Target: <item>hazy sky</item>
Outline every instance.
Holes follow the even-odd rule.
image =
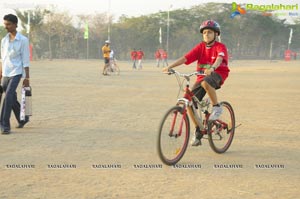
[[[106,12],[110,9],[110,13],[117,17],[123,14],[130,16],[137,16],[144,15],[157,12],[160,10],[168,10],[172,4],[172,9],[186,8],[203,3],[207,3],[207,0],[8,0],[0,0],[0,14],[1,20],[5,14],[9,13],[13,13],[13,8],[24,8],[26,9],[34,7],[37,5],[47,6],[51,4],[56,5],[59,11],[68,11],[72,14],[93,14],[96,12]],[[256,0],[214,0],[211,2],[221,2],[232,3],[233,1],[237,3],[271,4],[281,3],[284,4],[296,4],[296,3],[300,4],[300,0],[272,0],[268,1]]]

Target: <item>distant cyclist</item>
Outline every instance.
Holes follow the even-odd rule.
[[[170,69],[183,64],[187,65],[197,61],[197,65],[196,70],[204,72],[208,76],[198,76],[196,81],[192,88],[193,92],[199,100],[203,100],[202,99],[207,92],[213,106],[212,112],[209,118],[212,121],[218,119],[222,113],[222,108],[218,102],[216,93],[216,89],[219,89],[226,79],[229,73],[227,47],[223,44],[215,40],[220,34],[220,28],[219,24],[215,21],[211,20],[205,20],[200,26],[200,32],[204,40],[198,44],[190,51],[182,57],[177,60],[172,64],[168,67],[163,69],[163,72],[166,72]],[[197,125],[195,132],[195,136],[192,145],[195,146],[201,145],[201,139],[203,135],[200,131],[200,129]]]

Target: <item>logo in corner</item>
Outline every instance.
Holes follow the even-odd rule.
[[[230,17],[230,18],[234,19],[233,18],[238,15],[242,15],[246,14],[246,10],[239,5],[238,6],[236,2],[233,2],[232,5],[232,13]]]

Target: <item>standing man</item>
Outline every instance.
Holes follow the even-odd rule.
[[[155,52],[155,58],[157,63],[157,67],[161,66],[160,65],[161,55],[159,50],[158,48]]]
[[[111,41],[107,40],[106,39],[105,44],[102,48],[102,50],[105,66],[104,64],[103,73],[101,74],[105,75],[109,75],[107,73],[107,68],[109,67],[110,55],[111,50],[110,49],[110,42]]]
[[[137,56],[138,64],[137,68],[140,69],[142,69],[142,60],[144,56],[144,53],[141,48],[137,51]]]
[[[133,69],[136,69],[136,65],[137,53],[136,49],[134,48],[132,52],[131,50],[131,58],[133,62]]]
[[[168,55],[167,53],[164,49],[162,52],[162,56],[161,54],[163,62],[163,67],[168,66],[168,61],[167,63]]]
[[[9,14],[4,16],[4,26],[8,33],[1,41],[1,60],[2,62],[0,74],[1,85],[3,89],[6,94],[3,104],[2,108],[0,121],[2,134],[10,134],[11,130],[10,122],[10,118],[12,110],[13,110],[16,118],[19,124],[18,124],[17,128],[23,128],[26,123],[29,122],[29,118],[30,117],[26,116],[24,121],[20,121],[20,105],[17,99],[17,95],[16,90],[21,79],[21,78],[25,76],[23,83],[23,87],[29,87],[29,41],[27,38],[17,31],[18,18],[14,14]]]

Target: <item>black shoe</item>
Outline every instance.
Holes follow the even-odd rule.
[[[202,140],[203,135],[200,131],[200,128],[198,127],[197,126],[194,134],[194,137],[191,144],[193,145],[191,146],[197,146],[202,145],[201,138]]]
[[[29,122],[29,120],[25,121],[21,121],[18,125],[18,126],[15,127],[17,128],[22,128],[26,125],[25,124]]]
[[[11,133],[10,130],[1,130],[2,135],[3,134],[7,134],[6,135]]]

